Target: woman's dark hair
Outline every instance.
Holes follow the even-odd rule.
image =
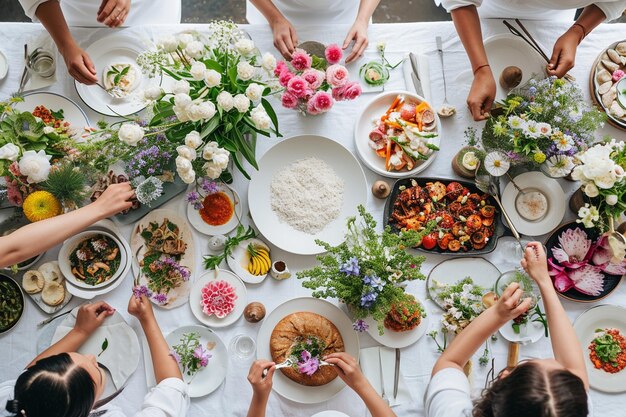
[[[40,360],[23,372],[17,380],[14,390],[14,399],[7,402],[6,407],[7,411],[21,417],[24,413],[26,417],[84,417],[88,416],[94,404],[95,398],[95,385],[89,373],[83,368],[75,364],[68,353],[60,353]]]
[[[491,386],[484,390],[481,398],[475,402],[473,410],[473,417],[588,417],[587,393],[581,379],[569,371],[562,369],[544,370],[534,362],[530,361],[519,365],[506,377],[497,379]]]

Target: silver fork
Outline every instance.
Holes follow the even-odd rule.
[[[108,89],[98,82],[95,84],[98,86],[113,98],[121,98],[125,96],[125,94],[121,88],[117,86],[114,86]]]

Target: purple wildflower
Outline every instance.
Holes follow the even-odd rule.
[[[191,192],[187,193],[186,198],[187,203],[192,204],[195,210],[200,210],[202,207],[202,201],[201,197],[198,192],[194,191],[189,191]]]
[[[213,194],[219,191],[219,187],[217,183],[214,181],[209,180],[206,178],[204,178],[201,185],[202,190],[208,195]]]
[[[135,298],[139,299],[143,296],[150,297],[152,296],[152,293],[147,286],[143,285],[139,285],[141,286],[135,286],[132,291]]]
[[[368,308],[372,307],[376,300],[378,295],[376,292],[372,291],[368,292],[366,292],[361,298],[361,306],[364,308]]]
[[[299,361],[297,365],[300,373],[305,374],[311,376],[318,370],[319,366],[319,358],[311,356],[310,352],[304,350],[301,354],[301,361]]]
[[[358,276],[360,271],[360,270],[357,257],[352,257],[345,263],[340,266],[339,271],[344,273],[347,275],[351,275]]]
[[[352,325],[354,330],[360,332],[364,332],[368,330],[369,329],[369,325],[363,320],[361,319],[357,319]]]
[[[168,298],[166,294],[161,293],[157,293],[152,295],[152,299],[158,304],[161,305],[165,304],[168,300]]]
[[[363,283],[370,286],[373,289],[380,292],[384,289],[384,284],[381,278],[380,278],[374,274],[373,275],[365,276],[363,279]]]

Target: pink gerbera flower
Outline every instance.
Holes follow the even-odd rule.
[[[234,310],[237,297],[235,289],[231,284],[223,280],[218,280],[207,283],[201,290],[201,304],[203,312],[207,315],[210,316],[214,314],[218,318],[224,318]]]

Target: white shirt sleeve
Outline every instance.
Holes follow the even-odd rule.
[[[436,4],[440,2],[449,14],[453,10],[463,7],[469,6],[473,6],[480,7],[483,0],[435,0]]]
[[[607,22],[614,20],[620,17],[626,10],[626,0],[616,0],[608,1],[599,1],[593,5],[597,6],[605,14]]]
[[[462,371],[454,368],[445,368],[436,373],[431,379],[426,391],[425,400],[425,411],[426,417],[470,417],[473,407],[470,395],[470,385],[468,379]]]
[[[43,3],[50,1],[59,1],[57,0],[19,0],[20,3],[26,15],[34,22],[39,22],[35,15],[37,8]]]
[[[179,378],[167,378],[163,380],[146,395],[140,412],[136,413],[134,417],[185,417],[190,403],[187,384]]]

